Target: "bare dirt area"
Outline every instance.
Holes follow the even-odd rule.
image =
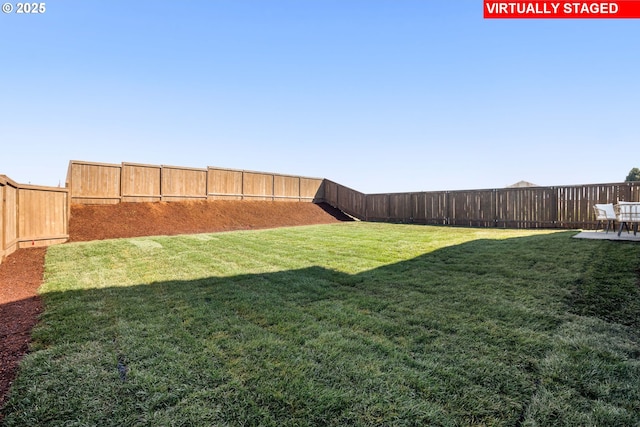
[[[84,241],[152,235],[170,235],[253,229],[328,223],[349,219],[343,214],[327,205],[301,202],[239,201],[199,201],[193,202],[123,203],[111,205],[72,205],[69,229],[70,241]]]
[[[111,205],[75,205],[71,207],[69,230],[69,240],[73,242],[156,235],[173,235],[319,224],[325,224],[351,220],[347,215],[327,205],[299,202],[239,201],[199,201],[193,202],[126,203]],[[15,377],[19,362],[28,350],[31,331],[43,309],[37,290],[42,281],[46,248],[20,249],[7,257],[0,266],[0,409],[4,403],[6,395]]]
[[[45,248],[35,248],[33,249],[20,249],[8,256],[0,266],[0,407],[2,407],[6,395],[14,378],[19,362],[28,349],[31,331],[37,320],[42,310],[42,304],[36,290],[41,285],[44,265]]]

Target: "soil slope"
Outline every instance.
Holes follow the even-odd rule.
[[[350,220],[345,214],[327,205],[297,202],[234,201],[192,202],[124,203],[113,205],[75,205],[71,207],[69,229],[70,241],[84,241],[155,235],[170,235],[253,229],[331,223]],[[42,280],[46,248],[18,249],[0,264],[0,408],[2,407],[7,393],[15,376],[19,362],[28,349],[31,331],[43,309],[37,290]]]

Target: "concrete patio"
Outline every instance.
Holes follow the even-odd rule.
[[[611,230],[607,233],[603,230],[594,231],[590,230],[586,231],[582,231],[574,236],[574,238],[589,239],[601,240],[622,241],[631,241],[640,242],[640,231],[635,236],[632,230],[628,234],[625,228],[619,237],[617,228],[616,230]]]

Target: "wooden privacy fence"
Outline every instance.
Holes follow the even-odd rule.
[[[325,180],[325,202],[361,220],[371,221],[487,227],[520,228],[594,228],[597,224],[592,206],[597,203],[615,203],[619,201],[640,201],[640,182],[635,182],[549,187],[535,187],[453,191],[376,194],[364,194],[331,181]]]
[[[323,179],[270,173],[210,167],[206,168],[194,168],[137,164],[133,163],[111,164],[77,161],[70,161],[67,177],[67,186],[70,192],[71,203],[82,204],[108,204],[124,202],[182,201],[187,200],[257,200],[317,202],[323,200]]]
[[[508,228],[594,228],[596,224],[593,205],[597,203],[615,203],[619,201],[640,201],[640,182],[548,187],[535,187],[476,190],[377,194],[365,194],[326,179],[211,167],[199,168],[149,165],[132,163],[112,164],[70,161],[66,188],[47,187],[17,184],[6,176],[0,174],[0,259],[21,247],[50,245],[68,240],[69,208],[72,203],[95,204],[108,204],[124,202],[148,202],[182,200],[255,200],[325,202],[361,220],[409,223]]]
[[[36,246],[45,246],[66,241],[68,237],[68,189],[62,188],[37,186],[18,184],[4,175],[0,175],[0,261],[18,248]]]

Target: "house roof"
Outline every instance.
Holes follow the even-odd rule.
[[[526,181],[522,180],[514,184],[508,186],[505,188],[513,188],[532,187],[536,187],[539,185]]]

